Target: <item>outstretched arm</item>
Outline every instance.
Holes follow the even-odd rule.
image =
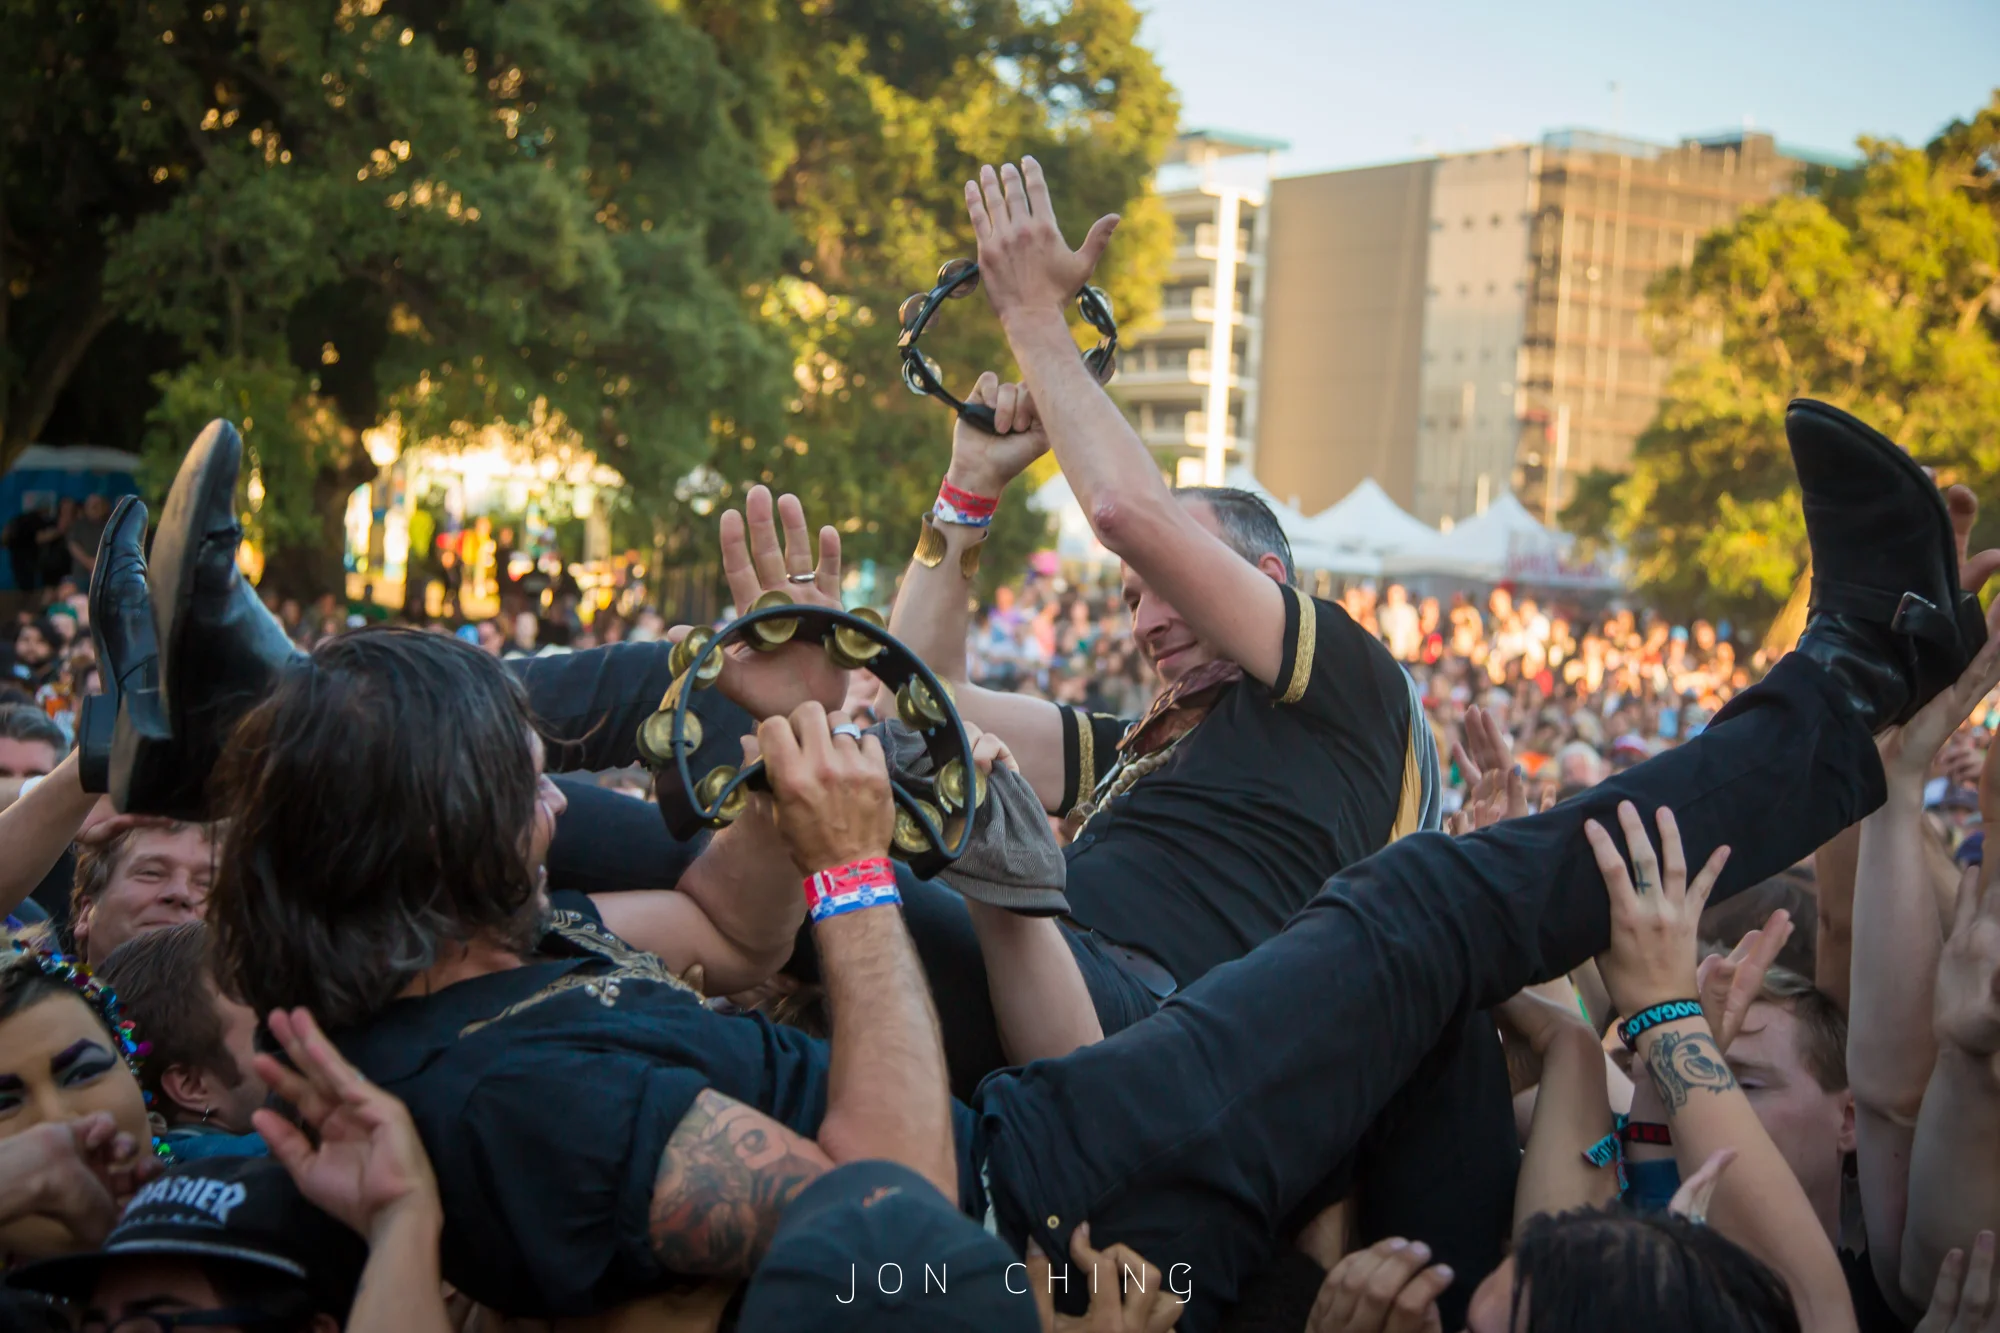
[[[741,817],[713,837],[673,890],[640,890],[592,895],[592,902],[608,930],[636,947],[655,954],[677,975],[697,965],[702,969],[702,990],[709,994],[733,994],[759,986],[788,961],[806,912],[799,888],[800,874],[777,831],[768,797],[753,795]],[[754,741],[745,738],[745,755],[754,755]]]
[[[1939,751],[1979,701],[2000,679],[2000,639],[1990,639],[1961,677],[1906,724],[1879,738],[1887,789],[1886,804],[1861,822],[1855,866],[1849,983],[1848,1072],[1855,1103],[1857,1160],[1870,1259],[1882,1290],[1892,1296],[1899,1291],[1912,1145],[1918,1115],[1938,1052],[1931,1016],[1943,933],[1932,888],[1923,810],[1924,783]]]
[[[1077,252],[1070,251],[1059,228],[1039,164],[1026,157],[1021,166],[983,167],[978,182],[968,182],[965,194],[978,244],[982,283],[1004,328],[1064,473],[1099,539],[1180,612],[1193,632],[1267,686],[1276,684],[1284,653],[1285,596],[1275,580],[1238,556],[1173,498],[1153,457],[1078,354],[1063,312],[1087,281],[1117,222],[1115,215],[1098,220]]]
[[[915,558],[910,562],[889,617],[889,630],[956,689],[958,709],[967,721],[1004,738],[1045,809],[1058,812],[1066,783],[1061,709],[1044,699],[983,689],[968,683],[965,658],[973,580],[967,562],[975,561],[987,528],[932,520],[926,542],[942,541],[941,559]],[[980,376],[969,400],[993,406],[1000,435],[989,434],[960,419],[955,425],[952,458],[945,480],[960,491],[997,501],[1007,486],[1048,447],[1029,398],[1019,385],[1001,385],[991,371]],[[893,698],[884,687],[878,709],[885,714],[893,710]]]
[[[85,825],[100,798],[81,789],[78,758],[73,751],[45,778],[0,811],[0,915],[11,911],[29,896]]]
[[[1637,1036],[1634,1062],[1643,1066],[1660,1094],[1684,1180],[1690,1178],[1717,1153],[1734,1148],[1736,1161],[1718,1193],[1710,1222],[1786,1278],[1806,1330],[1847,1330],[1856,1326],[1844,1276],[1810,1201],[1741,1090],[1698,1008],[1693,1016],[1657,1024]],[[1700,913],[1728,855],[1719,847],[1691,885],[1675,820],[1668,809],[1658,810],[1658,854],[1636,807],[1626,801],[1618,812],[1633,869],[1629,871],[1610,833],[1593,819],[1585,827],[1611,899],[1611,945],[1597,960],[1618,1011],[1630,1019],[1661,1003],[1698,997],[1695,954]]]
[[[2000,893],[1994,890],[1991,862],[1962,885],[1952,933],[1937,964],[1934,1017],[1937,1056],[1917,1119],[1911,1153],[1907,1220],[1902,1249],[1901,1291],[1913,1306],[1926,1300],[1946,1252],[1970,1235],[2000,1226],[2000,1121]]]

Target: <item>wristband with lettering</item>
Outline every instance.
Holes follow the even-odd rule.
[[[1618,1133],[1621,1142],[1629,1144],[1642,1144],[1671,1147],[1673,1142],[1669,1126],[1661,1123],[1628,1121],[1619,1128]]]
[[[873,857],[818,872],[804,880],[803,885],[810,918],[815,922],[876,906],[901,906],[893,866],[887,857]]]
[[[1659,1003],[1643,1009],[1618,1025],[1618,1036],[1628,1049],[1635,1047],[1637,1039],[1643,1032],[1666,1023],[1688,1018],[1698,1018],[1702,1016],[1700,1001],[1693,999],[1681,999]]]
[[[933,510],[933,516],[937,522],[981,528],[991,526],[998,502],[997,497],[981,496],[954,486],[948,479],[943,481]]]

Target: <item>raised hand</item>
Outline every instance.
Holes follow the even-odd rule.
[[[1490,712],[1476,705],[1467,708],[1463,721],[1464,741],[1453,743],[1453,758],[1468,786],[1475,784],[1485,775],[1506,770],[1513,765],[1512,743],[1510,738]]]
[[[1962,590],[1978,594],[1994,573],[2000,571],[2000,549],[1987,549],[1972,555],[1968,549],[1972,531],[1977,521],[1979,506],[1975,494],[1965,485],[1953,485],[1946,490],[1945,497],[1954,530]]]
[[[1934,759],[1950,737],[1967,720],[1978,703],[2000,683],[2000,601],[1987,616],[1988,639],[1955,682],[1932,699],[1907,723],[1881,732],[1877,742],[1887,776],[1892,782],[1921,783],[1928,777]]]
[[[877,736],[834,734],[837,729],[854,727],[844,713],[828,714],[817,702],[806,702],[787,717],[771,717],[759,724],[757,737],[774,797],[778,827],[800,869],[813,873],[888,853],[896,819],[886,759]]]
[[[1453,1271],[1443,1264],[1430,1264],[1431,1251],[1424,1243],[1392,1238],[1346,1256],[1326,1276],[1308,1318],[1307,1333],[1434,1333],[1442,1327],[1436,1302],[1453,1280]]]
[[[272,1010],[267,1026],[295,1067],[264,1053],[255,1057],[256,1071],[279,1097],[290,1103],[317,1135],[317,1145],[304,1132],[273,1110],[261,1108],[252,1113],[255,1127],[308,1200],[375,1243],[396,1218],[407,1216],[441,1219],[441,1206],[430,1162],[407,1109],[396,1097],[371,1083],[339,1054],[306,1009]]]
[[[1673,812],[1663,807],[1657,813],[1660,851],[1656,854],[1636,805],[1622,801],[1617,809],[1633,868],[1629,871],[1611,834],[1596,820],[1587,820],[1584,829],[1605,880],[1610,901],[1611,945],[1596,961],[1617,1012],[1631,1016],[1655,1004],[1694,995],[1700,914],[1730,852],[1726,846],[1717,848],[1692,884],[1688,883],[1687,865]]]
[[[1974,867],[1961,881],[1952,930],[1939,958],[1934,1004],[1934,1022],[1937,1038],[1973,1056],[1991,1056],[2000,1052],[2000,893],[1993,890],[1993,875],[1987,867]]]
[[[739,615],[746,612],[765,591],[782,591],[795,602],[840,608],[841,551],[838,531],[829,525],[820,528],[816,553],[801,502],[789,493],[773,501],[769,488],[759,485],[748,491],[743,512],[725,511],[720,520],[721,565]],[[764,653],[740,643],[724,648],[724,667],[716,687],[758,719],[786,715],[809,699],[828,709],[838,709],[848,694],[849,674],[828,660],[819,642],[801,638]],[[685,625],[670,628],[668,638],[676,643],[691,631]]]
[[[1026,386],[1012,383],[1002,384],[993,372],[981,373],[967,401],[993,407],[998,434],[986,432],[960,416],[954,429],[952,457],[946,478],[954,485],[978,495],[997,498],[1008,484],[1050,448],[1048,440]]]
[[[1982,1231],[1976,1236],[1969,1261],[1965,1250],[1954,1248],[1948,1251],[1940,1266],[1932,1302],[1914,1333],[2000,1333],[2000,1307],[1995,1306],[1993,1277],[1996,1243],[1993,1231]]]
[[[1072,1232],[1070,1250],[1075,1267],[1068,1275],[1093,1293],[1086,1315],[1079,1318],[1059,1314],[1054,1310],[1050,1262],[1031,1239],[1026,1255],[1027,1280],[1039,1312],[1044,1333],[1161,1333],[1176,1324],[1185,1306],[1180,1297],[1168,1288],[1160,1271],[1122,1243],[1109,1245],[1102,1253],[1090,1247],[1088,1223],[1081,1224]]]
[[[1728,956],[1712,955],[1702,959],[1696,969],[1697,991],[1705,1017],[1719,1051],[1725,1053],[1740,1031],[1749,1006],[1757,999],[1766,973],[1791,936],[1794,928],[1787,910],[1775,910],[1762,927],[1747,932]]]
[[[982,167],[977,181],[966,182],[965,196],[977,243],[981,280],[996,313],[1004,320],[1017,311],[1059,309],[1075,298],[1088,281],[1119,220],[1114,214],[1096,220],[1078,249],[1071,252],[1057,222],[1041,168],[1033,157],[1024,157],[1018,169],[1013,163]]]

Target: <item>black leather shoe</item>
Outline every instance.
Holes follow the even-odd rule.
[[[189,820],[207,818],[206,783],[236,721],[266,694],[279,673],[298,653],[278,621],[268,612],[237,568],[236,557],[243,534],[233,505],[242,452],[241,438],[231,423],[217,419],[202,431],[184,460],[162,512],[151,555],[152,608],[159,651],[159,706],[178,760],[171,771],[128,782],[120,809]]]
[[[88,612],[103,693],[84,699],[78,742],[81,783],[85,791],[110,792],[115,750],[121,746],[147,753],[127,755],[126,772],[162,761],[165,737],[157,712],[157,651],[143,545],[149,514],[138,497],[126,496],[117,503],[102,534],[88,592]]]
[[[1960,590],[1955,539],[1948,511],[1935,482],[1895,443],[1851,415],[1820,402],[1798,398],[1787,407],[1786,430],[1800,483],[1813,567],[1810,618],[1797,650],[1824,667],[1846,692],[1872,731],[1903,722],[1957,679],[1986,640],[1985,621],[1976,596]]]

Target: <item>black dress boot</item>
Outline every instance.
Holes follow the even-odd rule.
[[[237,720],[267,693],[280,672],[299,654],[281,625],[262,604],[235,564],[242,531],[233,505],[243,446],[234,425],[219,419],[203,430],[184,460],[163,509],[153,545],[151,571],[153,620],[159,649],[159,708],[176,756],[172,769],[128,784],[122,809],[183,819],[209,818],[206,791],[209,777]]]
[[[96,650],[102,693],[84,699],[78,742],[81,784],[86,791],[111,792],[114,755],[122,748],[129,752],[120,770],[127,773],[170,760],[164,726],[158,714],[156,640],[146,578],[144,542],[148,516],[144,503],[129,495],[117,503],[102,534],[88,593],[90,629]]]
[[[1839,683],[1872,731],[1904,722],[1957,679],[1986,640],[1985,621],[1976,596],[1960,590],[1955,537],[1946,505],[1934,481],[1898,446],[1853,416],[1820,402],[1798,398],[1789,405],[1785,426],[1803,495],[1804,516],[1813,560],[1811,615],[1797,650],[1822,666]]]

